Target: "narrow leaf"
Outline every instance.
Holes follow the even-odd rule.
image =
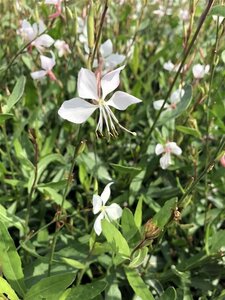
[[[0,297],[1,295],[2,294],[7,295],[8,299],[13,300],[19,300],[19,299],[16,294],[12,288],[9,284],[4,278],[0,277]]]
[[[25,76],[21,76],[17,81],[17,82],[13,90],[11,96],[10,94],[9,98],[7,102],[6,112],[10,111],[13,106],[20,100],[23,95],[24,91],[25,84],[26,82],[26,78]]]
[[[140,197],[135,211],[134,218],[134,219],[136,226],[140,229],[142,222],[142,205],[143,199],[144,198]]]

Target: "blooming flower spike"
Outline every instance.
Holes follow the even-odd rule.
[[[48,77],[52,80],[57,80],[53,72],[52,71],[53,66],[54,68],[55,62],[55,58],[53,52],[52,54],[52,58],[46,57],[47,56],[40,55],[41,63],[42,70],[34,72],[31,73],[31,77],[34,79],[40,79],[46,76],[50,76]]]
[[[96,214],[100,213],[96,219],[94,225],[94,229],[97,235],[100,235],[102,231],[101,221],[105,218],[106,219],[110,222],[110,221],[115,220],[120,218],[122,214],[122,210],[120,206],[119,205],[114,203],[108,206],[105,205],[108,200],[110,196],[111,191],[110,190],[110,186],[114,183],[112,182],[108,184],[107,184],[104,189],[101,195],[102,196],[96,195],[93,196],[93,213]]]
[[[160,165],[162,169],[167,169],[172,163],[171,158],[171,154],[180,155],[181,155],[182,151],[180,147],[179,148],[175,142],[169,142],[164,145],[160,144],[157,144],[155,150],[156,155],[158,155],[163,154],[161,158],[160,159]]]
[[[141,102],[141,100],[127,93],[120,91],[115,92],[109,100],[105,101],[106,96],[117,88],[120,82],[119,77],[120,73],[124,68],[124,66],[108,73],[98,80],[94,73],[87,69],[82,68],[79,72],[78,77],[78,84],[77,88],[79,97],[64,102],[57,113],[63,118],[73,123],[80,124],[86,121],[92,114],[95,110],[99,109],[99,117],[96,129],[96,133],[99,132],[102,136],[105,127],[108,136],[112,135],[114,136],[119,135],[115,126],[119,127],[128,132],[135,135],[135,133],[128,130],[121,125],[112,111],[110,107],[113,107],[119,110],[124,110],[131,105],[137,103]],[[81,98],[92,99],[91,103],[84,100]],[[104,120],[105,126],[103,123]]]
[[[29,46],[29,50],[31,50],[33,46],[36,47],[37,50],[42,53],[45,49],[45,48],[49,48],[54,42],[53,38],[47,34],[41,34],[45,31],[46,27],[41,19],[38,23],[34,23],[32,26],[27,20],[23,20],[21,24],[21,28],[16,32],[22,37],[25,42],[31,43]]]

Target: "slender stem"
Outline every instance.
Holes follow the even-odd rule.
[[[96,40],[94,49],[91,59],[90,67],[92,68],[95,56],[96,56],[96,53],[99,45],[102,29],[106,14],[108,7],[108,0],[106,0],[105,3],[104,9],[102,15],[100,23],[98,32]]]
[[[147,140],[148,141],[152,133],[155,128],[157,122],[167,102],[175,84],[184,66],[186,60],[194,44],[203,25],[207,15],[209,11],[215,0],[209,0],[207,5],[205,9],[200,18],[198,26],[186,51],[184,54],[183,58],[176,74],[171,84],[164,101],[150,129]]]
[[[25,222],[25,231],[26,235],[27,235],[29,231],[28,228],[31,211],[31,205],[34,191],[35,191],[38,175],[38,159],[39,153],[38,146],[35,133],[34,130],[30,130],[30,138],[34,146],[34,178],[29,195],[28,194],[27,208],[27,212]]]

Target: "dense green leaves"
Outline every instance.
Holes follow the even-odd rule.
[[[13,289],[21,296],[24,296],[26,289],[24,282],[24,276],[22,268],[21,260],[17,252],[13,241],[7,230],[7,229],[4,223],[0,221],[0,249],[1,265],[2,271],[5,277],[8,281]]]
[[[78,287],[73,287],[70,292],[66,298],[66,300],[78,300],[82,299],[89,300],[93,299],[104,291],[107,286],[107,282],[103,280],[99,280],[89,284],[77,286]]]

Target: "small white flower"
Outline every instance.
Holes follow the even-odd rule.
[[[172,72],[177,72],[180,66],[180,63],[176,65],[174,65],[169,59],[169,61],[164,63],[163,68],[168,71],[170,72],[174,71]],[[182,73],[186,70],[187,66],[185,64],[181,70],[181,74]]]
[[[209,65],[205,65],[197,64],[193,66],[192,70],[193,74],[196,79],[201,79],[207,74],[208,74],[210,67]]]
[[[217,22],[218,19],[219,25],[223,22],[224,18],[223,16],[212,15],[213,20],[216,22]]]
[[[53,38],[47,34],[41,34],[45,31],[46,27],[41,19],[38,23],[34,23],[32,26],[27,20],[23,20],[21,24],[21,28],[16,32],[22,37],[25,42],[31,42],[31,48],[32,46],[36,47],[39,52],[41,52],[45,50],[45,48],[49,48],[54,42]]]
[[[164,7],[163,5],[159,5],[159,8],[158,9],[153,11],[153,14],[158,15],[156,16],[162,17],[166,15],[172,15],[172,9],[170,8]]]
[[[71,51],[68,44],[65,41],[61,40],[56,40],[55,45],[54,43],[55,48],[59,51],[58,52],[59,57],[66,56],[66,55],[71,53]]]
[[[162,169],[166,169],[172,164],[171,159],[171,154],[180,155],[181,155],[182,151],[180,147],[179,148],[175,142],[169,142],[164,145],[161,144],[157,144],[155,150],[156,155],[158,155],[163,154],[161,158],[160,159],[160,165]]]
[[[190,17],[189,12],[187,9],[180,9],[179,12],[179,17],[183,22],[184,20],[184,22],[189,20]]]
[[[96,219],[94,225],[94,229],[97,235],[100,235],[102,231],[101,221],[105,218],[110,222],[110,221],[115,220],[120,218],[122,214],[122,210],[120,206],[119,205],[114,203],[109,206],[105,205],[108,200],[110,196],[111,191],[110,190],[110,186],[114,183],[112,182],[108,184],[107,184],[104,189],[101,195],[102,196],[97,195],[93,195],[93,213],[96,214],[100,213]]]
[[[126,57],[123,55],[117,53],[113,53],[113,45],[111,40],[109,39],[103,43],[100,47],[100,52],[103,58],[104,62],[104,69],[112,69],[123,62],[125,62],[124,61]]]
[[[118,134],[114,123],[118,126],[126,131],[135,135],[135,133],[131,132],[122,126],[119,122],[110,108],[110,106],[123,111],[130,105],[141,102],[141,100],[127,93],[120,91],[115,92],[107,102],[105,100],[106,96],[117,88],[120,82],[119,77],[120,71],[124,69],[124,66],[108,73],[101,78],[97,78],[93,72],[87,69],[83,68],[79,71],[77,88],[79,97],[74,98],[64,102],[60,108],[58,113],[62,118],[74,123],[79,124],[84,123],[93,113],[97,108],[99,111],[99,118],[96,131],[103,135],[103,120],[105,121],[106,129],[109,136]],[[92,103],[83,100],[82,98],[87,99],[92,99]]]
[[[53,52],[52,54],[52,58],[47,57],[42,55],[40,55],[41,63],[42,70],[34,72],[31,73],[31,77],[36,80],[36,79],[40,79],[46,76],[47,75],[49,76],[51,80],[56,80],[56,78],[53,72],[52,73],[52,69],[55,65],[55,58]]]
[[[175,91],[174,91],[171,96],[168,100],[169,103],[170,101],[170,104],[166,103],[164,107],[164,109],[171,110],[176,108],[177,103],[179,103],[184,95],[185,92],[184,89],[179,89]],[[163,104],[164,100],[162,99],[160,100],[154,101],[153,104],[154,109],[159,110],[160,110]]]

